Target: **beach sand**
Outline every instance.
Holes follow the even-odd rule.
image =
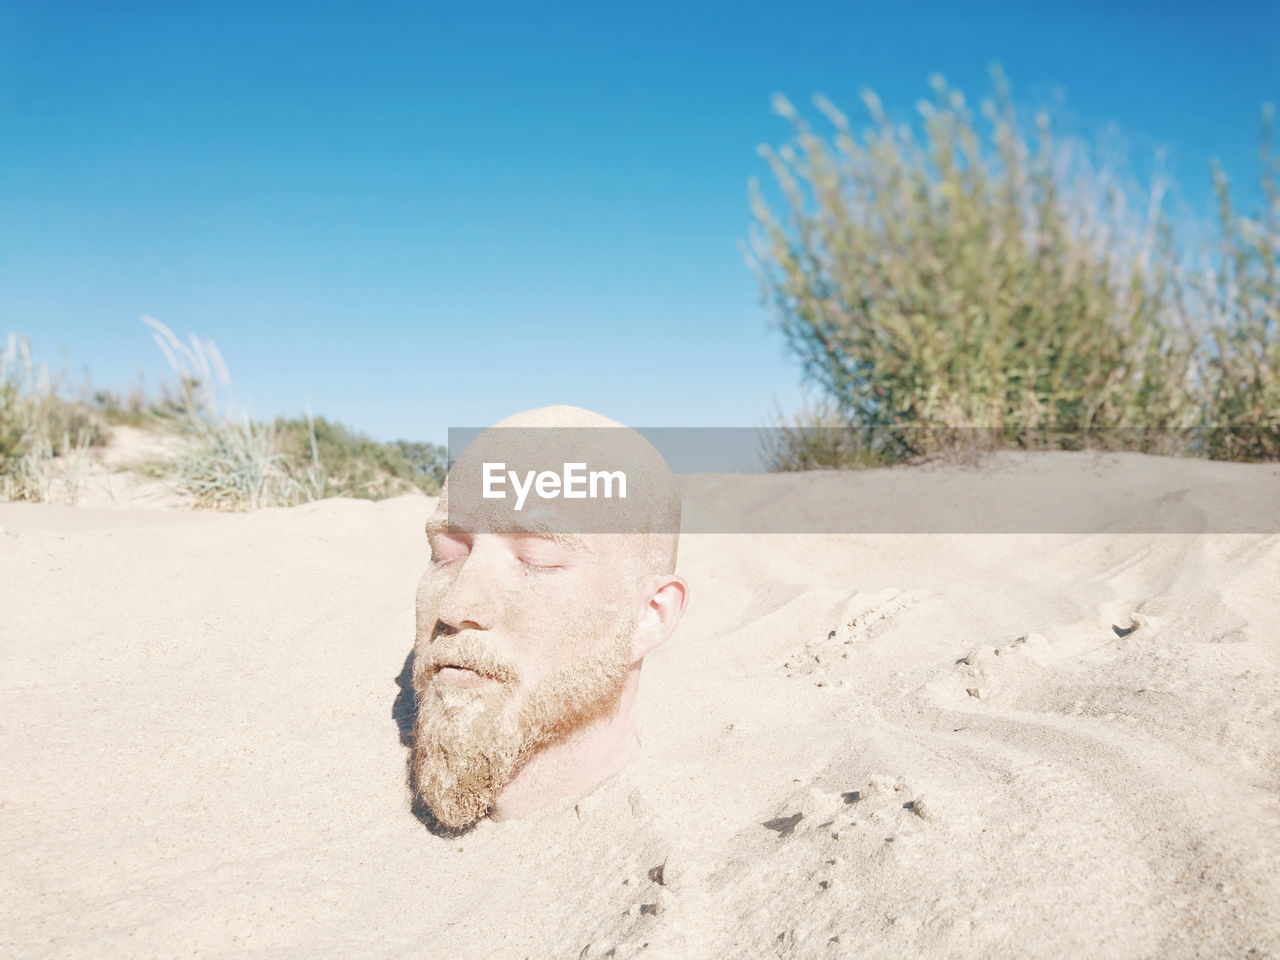
[[[457,839],[434,835],[411,814],[404,779],[414,589],[428,556],[422,530],[432,499],[407,496],[378,503],[342,499],[246,514],[195,512],[117,500],[99,508],[0,503],[0,956],[13,957],[529,958],[932,957],[1267,957],[1280,952],[1280,537],[1273,534],[689,534],[679,561],[694,601],[675,637],[645,663],[640,703],[643,758],[589,796],[518,822],[485,822]],[[1257,493],[1276,495],[1277,468],[1185,462]],[[851,474],[771,477],[765,499],[811,496],[815,484],[872,482]]]

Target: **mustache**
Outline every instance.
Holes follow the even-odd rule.
[[[483,641],[472,635],[441,636],[432,641],[428,650],[429,675],[433,677],[443,667],[456,667],[470,670],[504,683],[515,683],[519,678],[519,673],[514,664],[498,655]]]

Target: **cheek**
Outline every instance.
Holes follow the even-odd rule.
[[[434,569],[428,568],[419,582],[415,597],[416,620],[419,634],[434,627],[441,598],[448,584]]]
[[[514,614],[507,628],[530,660],[536,662],[538,674],[550,672],[596,649],[602,641],[613,637],[622,618],[631,613],[615,582],[566,574],[557,578],[553,587],[535,581],[514,592],[512,608]]]

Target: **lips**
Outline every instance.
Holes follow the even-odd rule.
[[[497,681],[494,677],[477,671],[472,668],[462,665],[445,663],[438,666],[435,671],[435,679],[451,686],[462,687],[473,687]]]
[[[452,685],[458,685],[465,681],[472,685],[489,682],[504,685],[514,684],[520,677],[515,663],[504,656],[490,644],[468,632],[458,635],[450,635],[442,641],[432,643],[426,654],[430,659],[430,677]]]

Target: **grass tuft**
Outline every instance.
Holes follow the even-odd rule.
[[[62,398],[46,366],[34,364],[27,341],[11,332],[0,352],[0,500],[76,503],[85,478],[90,448],[105,444],[110,434],[104,422],[88,408]]]

